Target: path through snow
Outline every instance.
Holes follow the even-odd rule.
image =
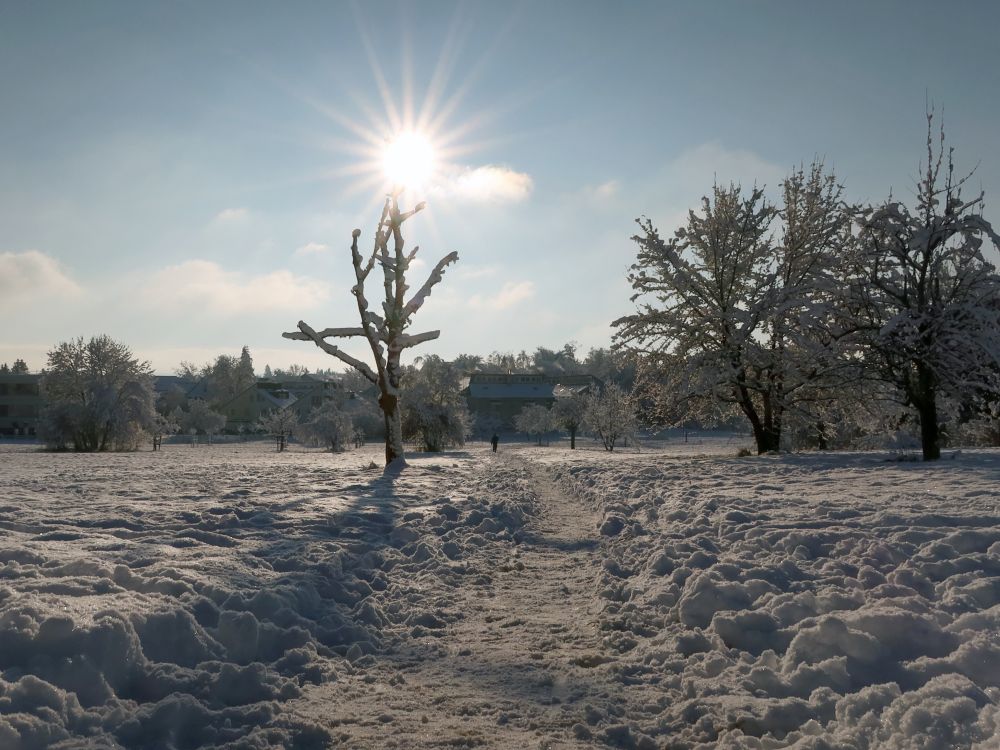
[[[312,715],[331,705],[338,738],[347,746],[392,747],[570,747],[591,736],[584,717],[591,703],[606,707],[621,686],[595,679],[593,668],[604,662],[598,621],[600,605],[594,594],[600,563],[597,512],[556,485],[545,468],[511,456],[491,456],[485,467],[485,486],[516,496],[531,513],[510,538],[482,546],[469,543],[465,561],[474,572],[470,585],[451,591],[446,583],[439,591],[431,587],[424,595],[444,601],[463,615],[436,639],[404,639],[392,653],[373,657],[360,682],[345,701],[342,684],[332,683],[311,692],[298,709]]]

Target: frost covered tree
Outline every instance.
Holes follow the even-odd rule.
[[[832,287],[830,272],[835,254],[848,236],[850,224],[836,179],[815,162],[809,169],[795,170],[783,183],[783,207],[772,206],[757,187],[745,195],[738,185],[714,186],[712,198],[703,198],[700,212],[690,211],[687,224],[665,241],[648,219],[640,219],[639,254],[629,276],[639,308],[635,314],[616,320],[616,345],[646,362],[664,365],[662,380],[687,415],[707,414],[720,402],[742,413],[751,425],[759,454],[779,448],[786,411],[801,409],[829,394],[830,375],[838,366],[830,330]],[[771,223],[780,218],[782,230],[775,238]]]
[[[285,450],[288,437],[298,428],[300,421],[297,413],[288,408],[276,410],[264,416],[260,421],[260,427],[275,438],[277,451],[281,452]]]
[[[341,452],[355,439],[355,427],[350,413],[345,408],[343,404],[330,400],[311,411],[300,427],[300,431],[306,439],[318,445],[328,447],[331,452]]]
[[[26,374],[30,371],[24,359],[19,358],[14,361],[14,363],[11,368],[11,374]]]
[[[144,432],[152,428],[156,414],[150,363],[137,360],[127,346],[103,334],[85,342],[83,338],[61,343],[47,355],[47,366],[42,382],[42,391],[48,403],[42,415],[42,433],[49,445],[58,448],[72,447],[78,451],[135,450]]]
[[[983,193],[967,201],[960,194],[970,175],[960,178],[954,174],[953,149],[946,150],[943,129],[935,149],[932,112],[928,114],[927,158],[918,187],[914,211],[891,198],[886,203],[863,210],[859,217],[860,228],[851,252],[847,302],[851,317],[845,339],[854,342],[870,376],[893,386],[902,405],[914,411],[919,419],[923,459],[939,459],[941,448],[941,400],[948,395],[990,391],[996,386],[994,377],[1000,362],[1000,276],[981,251],[985,240],[1000,246],[1000,239],[982,215]]]
[[[554,421],[550,409],[540,404],[528,404],[521,409],[514,419],[514,425],[516,430],[536,439],[537,444],[541,446],[543,437],[546,433],[553,429]]]
[[[472,422],[462,392],[462,371],[434,354],[420,359],[419,368],[415,366],[407,368],[402,380],[402,431],[405,438],[418,440],[427,451],[436,452],[455,445],[463,445],[470,431]]]
[[[569,432],[571,443],[570,448],[575,450],[575,442],[578,430],[582,427],[587,409],[587,398],[572,391],[561,390],[557,385],[556,390],[556,400],[552,408],[552,417],[555,424]]]
[[[612,452],[619,440],[625,439],[634,434],[638,426],[635,399],[633,395],[614,384],[609,384],[601,392],[593,393],[588,397],[585,415],[585,423],[590,430],[600,438],[607,451]]]
[[[358,249],[359,228],[353,231],[351,250],[356,282],[351,290],[356,300],[360,321],[360,327],[328,328],[317,331],[303,321],[299,321],[297,331],[282,334],[287,338],[312,342],[319,348],[349,365],[379,388],[379,406],[383,414],[385,426],[385,458],[387,467],[394,462],[405,465],[400,397],[401,378],[403,371],[400,359],[403,350],[440,337],[440,330],[413,334],[407,333],[413,316],[422,306],[436,284],[440,282],[447,266],[459,260],[457,252],[448,253],[434,266],[424,284],[409,298],[406,274],[419,248],[405,253],[401,227],[404,222],[425,207],[424,203],[417,204],[414,209],[404,212],[399,210],[396,194],[386,197],[375,235],[374,249],[366,261]],[[330,343],[327,339],[363,337],[369,345],[374,362],[374,368]],[[381,270],[384,297],[378,313],[370,309],[365,284],[377,264]]]
[[[187,410],[176,413],[176,420],[183,431],[193,436],[200,434],[207,435],[208,443],[211,444],[212,436],[222,431],[227,421],[224,415],[213,410],[207,402],[200,400],[195,400],[189,403]]]

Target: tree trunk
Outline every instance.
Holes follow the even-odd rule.
[[[939,459],[941,455],[940,444],[940,432],[935,402],[933,398],[928,402],[922,405],[919,410],[923,459],[927,461]]]
[[[828,443],[825,423],[822,420],[818,421],[816,426],[817,434],[818,449],[824,451],[828,449]]]
[[[758,456],[771,451],[777,451],[780,446],[780,429],[762,421],[752,400],[747,389],[741,386],[737,389],[738,402],[743,412],[751,424],[756,444]]]
[[[571,426],[570,430],[571,444],[571,449],[575,449],[576,428]]]
[[[920,424],[923,460],[927,461],[939,459],[941,454],[940,447],[940,430],[936,405],[936,391],[933,375],[929,368],[918,365],[918,379],[919,397],[916,401]]]
[[[384,393],[379,399],[379,404],[383,412],[386,435],[385,444],[386,468],[395,461],[405,465],[405,458],[403,444],[401,422],[401,415],[398,398],[392,394]]]
[[[780,432],[774,429],[762,425],[758,426],[755,425],[754,432],[758,455],[762,455],[771,451],[778,451],[780,448]]]

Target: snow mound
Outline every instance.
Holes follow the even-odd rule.
[[[969,452],[947,465],[887,464],[875,455],[763,457],[753,461],[720,458],[665,462],[654,469],[648,457],[580,457],[548,464],[565,489],[598,506],[604,519],[599,530],[606,559],[594,587],[604,603],[600,621],[608,651],[616,655],[612,670],[626,686],[646,685],[647,704],[630,709],[628,723],[603,728],[606,743],[635,748],[641,735],[662,746],[693,748],[983,748],[1000,746],[1000,644],[995,637],[1000,623],[1000,509],[994,484],[1000,465],[997,452]]]
[[[328,728],[285,709],[311,685],[325,684],[364,668],[367,653],[390,650],[404,639],[440,633],[460,615],[443,599],[425,601],[419,581],[430,575],[447,587],[460,586],[468,572],[461,561],[479,540],[511,539],[524,523],[526,508],[470,478],[470,470],[415,461],[401,477],[391,477],[363,468],[369,456],[316,454],[281,455],[250,445],[197,449],[173,445],[158,453],[126,456],[17,454],[2,481],[7,502],[0,508],[0,525],[10,530],[0,541],[0,747],[30,750],[53,747],[321,748],[334,741]],[[470,494],[447,494],[447,488],[471,489]]]

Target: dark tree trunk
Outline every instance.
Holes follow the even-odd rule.
[[[828,449],[828,443],[825,424],[822,420],[817,423],[817,435],[818,449],[824,451]]]
[[[936,400],[932,394],[930,398],[922,402],[918,409],[921,431],[921,439],[923,459],[927,461],[939,459],[941,455],[940,440],[940,429],[936,407]]]
[[[918,378],[918,398],[914,399],[920,422],[923,460],[927,461],[939,459],[941,454],[940,445],[940,429],[936,405],[936,390],[933,373],[930,369],[919,364],[917,368]]]
[[[571,427],[570,429],[571,445],[571,449],[575,449],[576,427]]]
[[[780,426],[770,419],[766,421],[762,420],[746,388],[740,387],[738,391],[738,399],[741,409],[750,422],[753,430],[758,456],[768,452],[780,450]]]
[[[762,425],[755,427],[754,432],[758,455],[762,455],[771,451],[778,451],[780,448],[780,432],[770,427]]]

